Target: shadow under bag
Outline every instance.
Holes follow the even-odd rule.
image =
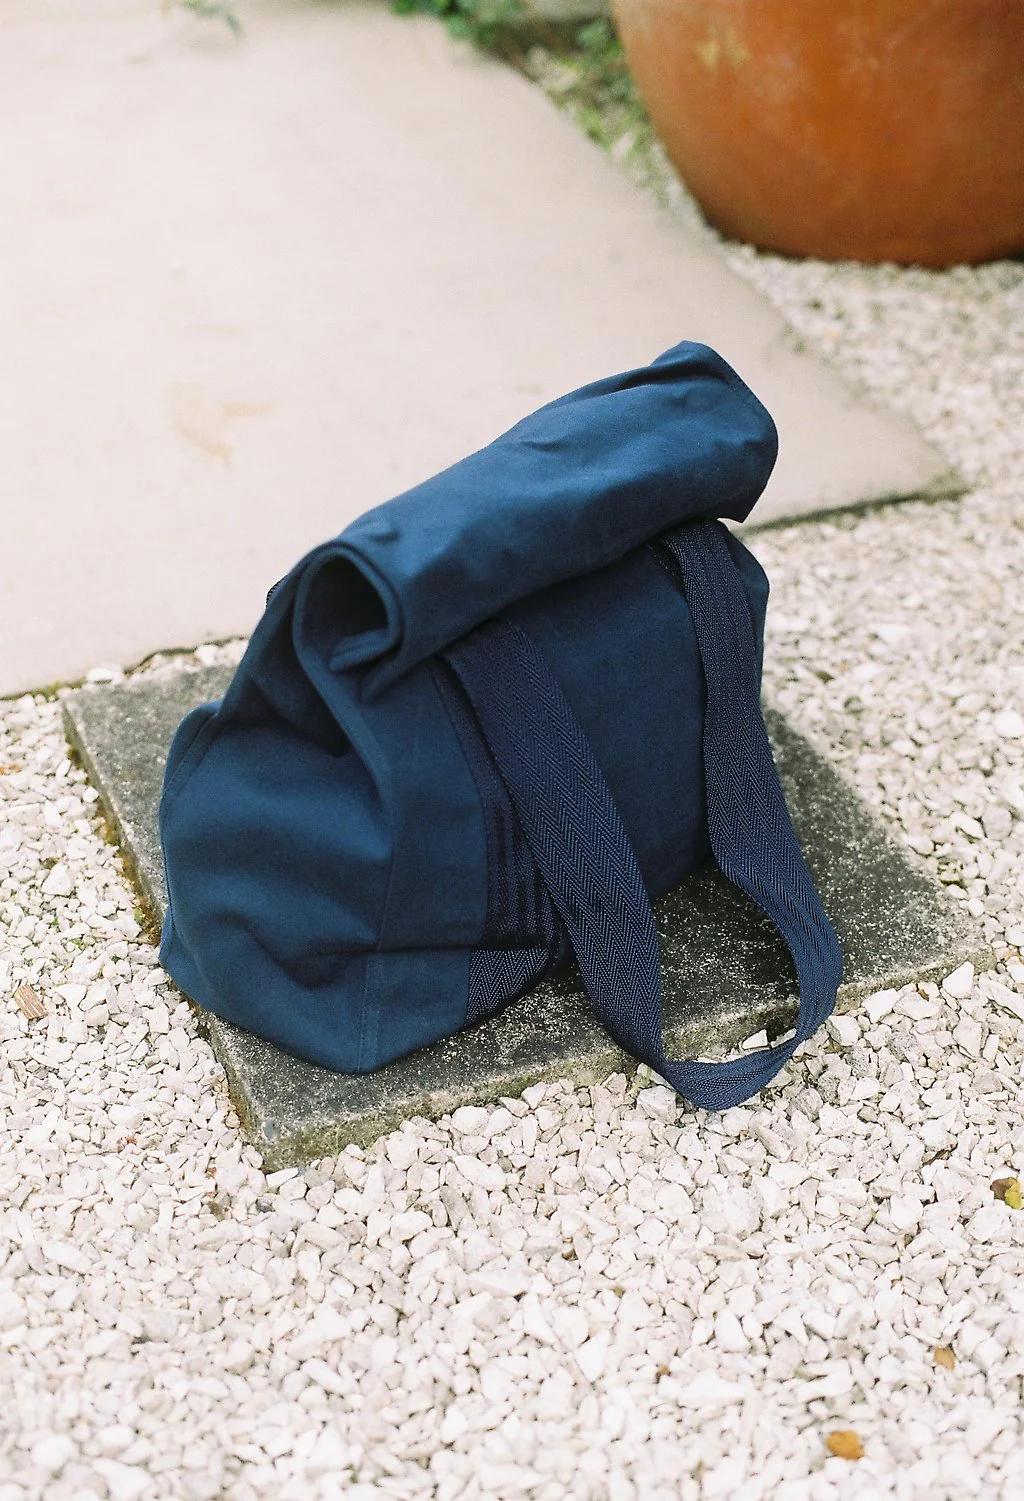
[[[169,900],[160,958],[171,977],[200,1005],[296,1054],[339,1071],[368,1071],[501,1010],[561,963],[574,958],[596,1014],[617,1042],[697,1105],[725,1109],[759,1090],[833,1009],[842,961],[788,817],[758,704],[767,578],[718,518],[745,519],[764,487],[777,455],[777,434],[768,413],[721,357],[702,345],[683,343],[644,367],[588,385],[544,407],[476,454],[364,516],[308,555],[276,586],[225,697],[186,716],[171,745],[160,815]],[[793,1039],[722,1063],[667,1060],[662,1047],[660,959],[651,903],[710,855],[773,923],[791,951],[801,999]]]

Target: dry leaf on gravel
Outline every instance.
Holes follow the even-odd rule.
[[[832,1455],[845,1460],[855,1461],[863,1457],[864,1447],[857,1433],[852,1430],[836,1430],[826,1436],[826,1445]]]
[[[39,1020],[46,1016],[46,1008],[41,998],[35,990],[28,984],[22,984],[14,993],[14,1000],[24,1016],[30,1020]]]
[[[991,1185],[991,1189],[995,1197],[1003,1202],[1012,1209],[1019,1210],[1024,1206],[1024,1192],[1020,1179],[1016,1177],[1007,1177],[994,1180]]]

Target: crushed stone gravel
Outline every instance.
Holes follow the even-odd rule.
[[[728,258],[781,306],[803,337],[884,401],[907,410],[971,480],[960,503],[913,504],[758,534],[754,545],[773,579],[767,678],[772,696],[837,758],[860,792],[973,914],[998,956],[996,970],[878,994],[805,1047],[778,1085],[744,1108],[698,1117],[647,1074],[581,1090],[549,1085],[433,1123],[413,1121],[372,1148],[267,1176],[240,1134],[220,1073],[185,1004],[166,982],[83,773],[67,758],[56,701],[25,695],[0,710],[0,1501],[279,1501],[390,1498],[652,1501],[1018,1498],[1024,1426],[1024,1212],[1011,1184],[1024,1173],[1024,509],[1024,266],[1008,264],[942,274],[788,262],[730,246]],[[29,984],[47,1012],[31,1021],[13,997]],[[237,658],[238,646],[200,648],[195,663]],[[145,669],[164,674],[189,664],[166,658]]]

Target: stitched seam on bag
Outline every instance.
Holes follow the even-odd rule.
[[[564,948],[560,926],[499,771],[494,765],[471,704],[446,654],[459,648],[457,643],[441,658],[432,660],[435,681],[475,783],[483,809],[488,860],[486,925],[480,943],[470,956],[466,1025],[473,1025],[519,998],[558,962]],[[537,942],[511,941],[510,934],[536,932]],[[486,774],[489,783],[485,788],[480,773]]]
[[[164,817],[184,784],[183,779],[187,771],[191,777],[197,772],[209,750],[216,741],[217,713],[215,712],[197,729],[170,779],[163,788],[159,802],[157,823],[161,857],[165,875],[167,940],[174,933],[173,904],[168,875],[169,869],[164,831]],[[164,947],[164,938],[161,934],[160,952]],[[206,739],[200,748],[204,735]]]
[[[182,755],[169,780],[165,782],[160,801],[161,808],[169,808],[180,788],[186,773],[193,776],[201,765],[216,738],[215,731],[219,729],[218,722],[219,711],[215,711],[199,726]]]
[[[370,966],[379,951],[365,955],[362,967],[362,989],[359,1001],[359,1039],[357,1049],[357,1071],[365,1071],[368,1067],[368,1058],[377,1056],[379,1042],[380,1006],[371,1008],[368,1003]],[[371,1052],[369,1035],[371,1018],[375,1021],[372,1052]]]
[[[493,935],[494,911],[495,868],[497,859],[496,836],[487,798],[476,768],[464,742],[464,732],[452,710],[450,688],[445,675],[452,670],[438,658],[430,658],[428,662],[437,695],[441,702],[476,790],[484,828],[485,858],[485,908],[483,928],[479,941],[480,947]]]

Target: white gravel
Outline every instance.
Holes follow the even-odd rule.
[[[103,839],[92,790],[66,756],[56,703],[31,696],[3,706],[0,734],[0,1501],[440,1498],[779,1501],[1020,1496],[1024,1362],[1024,1217],[990,1187],[1024,1172],[1020,1080],[1024,1056],[1024,547],[1021,500],[1024,274],[1018,265],[938,275],[802,265],[735,251],[729,257],[779,301],[807,338],[888,401],[908,409],[970,477],[975,491],[961,503],[913,505],[760,535],[756,545],[774,580],[769,673],[772,694],[841,760],[849,777],[982,923],[1001,961],[994,972],[874,996],[856,1017],[838,1018],[760,1101],[720,1116],[694,1116],[650,1079],[576,1092],[562,1085],[404,1129],[367,1150],[267,1177],[240,1138],[217,1065],[155,963],[114,850]],[[28,982],[49,1013],[30,1023],[13,999]]]

